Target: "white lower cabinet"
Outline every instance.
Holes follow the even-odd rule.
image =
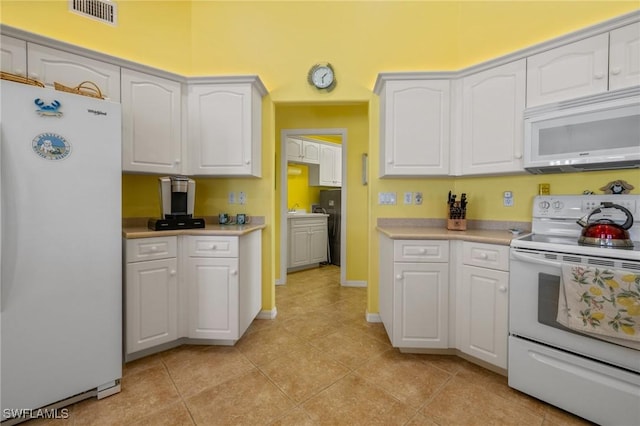
[[[178,266],[176,250],[177,242],[175,237],[162,237],[130,240],[126,240],[125,303],[125,351],[127,355],[162,344],[176,340],[178,336]]]
[[[393,346],[401,348],[448,348],[449,280],[449,241],[409,240],[393,240],[381,235],[380,244],[380,314],[384,325]]]
[[[233,344],[241,337],[260,311],[262,303],[262,288],[261,231],[255,231],[239,236],[183,235],[179,236],[146,238],[125,240],[126,269],[125,274],[125,352],[127,361],[179,344],[193,342],[215,344]]]
[[[463,352],[483,361],[504,369],[507,368],[508,313],[508,285],[509,275],[508,271],[509,253],[509,247],[505,246],[468,242],[463,242],[462,260],[459,264],[460,275],[456,291],[456,347]]]
[[[288,218],[288,232],[289,240],[288,255],[289,257],[288,268],[295,268],[318,264],[327,261],[328,227],[327,222],[327,216],[319,215],[318,216],[293,218]]]

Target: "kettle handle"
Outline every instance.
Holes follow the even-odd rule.
[[[624,212],[627,218],[624,224],[620,225],[624,230],[628,230],[633,224],[633,216],[631,212],[626,208],[620,205],[609,202],[602,202],[601,207],[597,208],[590,213],[587,219],[587,224],[592,215],[602,212],[602,208],[615,208],[620,210]]]

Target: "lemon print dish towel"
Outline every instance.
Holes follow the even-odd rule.
[[[637,348],[640,347],[640,273],[635,274],[628,271],[582,265],[563,265],[558,305],[558,322],[571,329],[585,333],[606,337],[602,339]],[[627,342],[637,342],[637,344],[628,345],[617,339]]]

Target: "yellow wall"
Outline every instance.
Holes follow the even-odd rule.
[[[336,2],[316,1],[151,1],[118,0],[119,26],[112,27],[67,12],[68,0],[31,1],[0,0],[0,23],[183,75],[258,74],[270,92],[263,102],[263,179],[198,179],[197,214],[208,215],[224,210],[265,216],[267,225],[264,235],[263,308],[270,309],[275,305],[273,281],[278,276],[279,238],[279,135],[282,128],[348,127],[349,151],[347,180],[355,192],[349,194],[348,241],[370,246],[368,255],[364,250],[348,250],[348,279],[369,281],[368,311],[377,313],[377,235],[374,228],[378,217],[444,217],[444,200],[449,189],[470,195],[469,217],[477,219],[528,220],[530,203],[539,182],[550,182],[554,193],[577,193],[587,188],[594,189],[613,179],[626,179],[640,189],[638,171],[581,173],[545,176],[520,176],[504,178],[378,179],[379,102],[371,90],[379,71],[455,70],[515,51],[545,40],[639,9],[637,0],[631,1],[379,1]],[[126,175],[123,180],[123,215],[128,216],[154,216],[159,212],[155,177]],[[306,74],[313,63],[329,61],[335,66],[338,85],[332,93],[317,92],[306,83]],[[378,191],[421,191],[426,195],[422,206],[377,206]],[[369,153],[370,183],[365,187],[360,184],[360,154]],[[247,192],[247,206],[226,205],[228,190]],[[513,208],[500,207],[503,190],[512,190],[516,198]]]

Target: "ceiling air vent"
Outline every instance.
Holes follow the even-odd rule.
[[[117,13],[116,4],[110,0],[69,0],[69,7],[71,11],[112,25],[116,25]]]

